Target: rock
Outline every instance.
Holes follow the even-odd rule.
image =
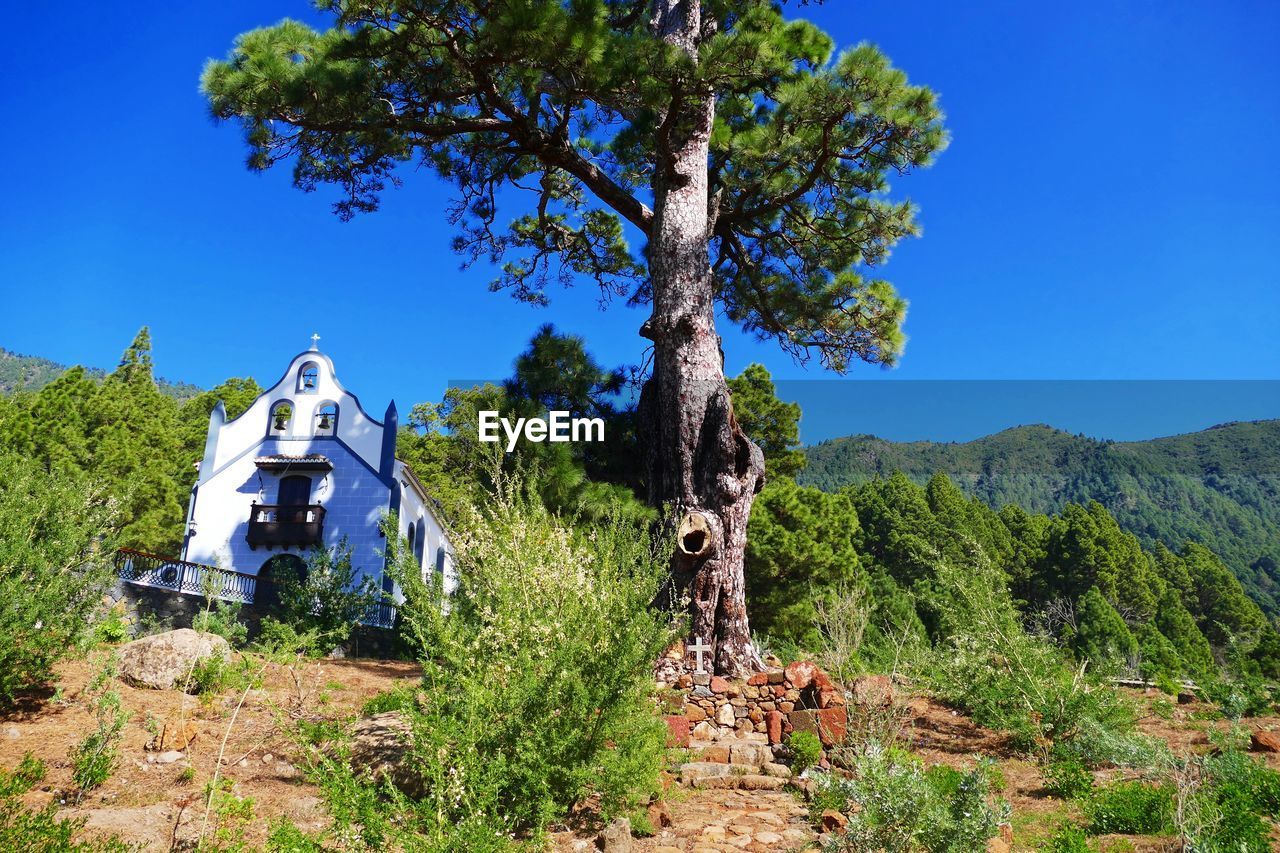
[[[261,761],[265,764],[272,763],[274,759],[274,755],[270,753],[266,753],[261,757]]]
[[[766,762],[761,765],[761,770],[764,775],[772,776],[784,779],[789,779],[792,774],[790,768],[783,764],[772,762]]]
[[[214,634],[200,633],[190,629],[178,629],[132,641],[119,648],[118,655],[121,679],[134,686],[166,690],[186,681],[196,664],[217,655],[227,659],[232,651],[226,640]]]
[[[685,715],[691,723],[697,723],[707,719],[707,714],[700,706],[691,703],[686,706],[685,711]]]
[[[771,761],[773,753],[767,745],[747,742],[731,744],[729,760],[731,764],[758,767]]]
[[[841,812],[829,809],[822,812],[820,821],[821,831],[830,833],[841,832],[846,828],[848,820]]]
[[[796,661],[786,667],[784,671],[786,679],[794,689],[801,690],[810,685],[815,675],[820,671],[816,664],[809,661]]]
[[[628,853],[632,850],[631,827],[629,819],[620,816],[601,832],[597,841],[598,847],[606,853]]]
[[[11,740],[16,740],[21,738],[21,732],[16,726],[8,726],[5,731],[6,737]]]
[[[724,726],[733,726],[735,721],[735,715],[733,706],[725,702],[718,710],[716,720],[719,725]]]
[[[671,714],[663,716],[668,729],[667,738],[667,747],[687,747],[690,740],[691,723],[689,717],[683,714]]]
[[[765,715],[765,721],[767,737],[770,744],[778,744],[782,742],[783,736],[782,728],[783,726],[783,714],[778,711],[768,711]]]
[[[716,744],[706,748],[702,751],[701,760],[707,762],[721,764],[726,764],[730,763],[730,750],[726,745]]]
[[[682,783],[687,786],[697,786],[705,780],[729,775],[731,771],[729,764],[722,764],[702,761],[700,762],[690,762],[683,765],[680,770],[680,778]]]
[[[756,687],[764,685],[768,683],[768,677],[767,673],[756,673],[747,678],[747,685]]]
[[[851,691],[855,703],[861,706],[878,708],[887,707],[893,704],[895,697],[894,687],[889,677],[882,675],[864,675],[854,680]]]
[[[411,797],[420,797],[424,792],[424,782],[420,775],[413,771],[403,760],[411,733],[410,725],[397,710],[374,715],[358,722],[353,730],[350,757],[352,768],[359,772],[367,772],[375,778],[385,779]]]
[[[154,758],[154,763],[159,764],[172,764],[184,758],[184,753],[177,750],[170,750],[157,754]]]
[[[824,746],[828,747],[841,743],[847,734],[847,715],[845,707],[831,707],[824,709],[794,711],[790,716],[790,722],[794,731],[806,731],[817,735]]]
[[[1254,751],[1272,753],[1280,753],[1280,736],[1273,732],[1261,730],[1254,730],[1251,736],[1251,749]]]
[[[713,675],[710,679],[709,684],[709,689],[714,693],[727,693],[730,688],[730,684],[728,680],[720,676]]]
[[[696,723],[691,732],[691,739],[710,741],[714,740],[719,736],[720,732],[717,726],[707,720]]]
[[[183,720],[175,717],[166,720],[161,731],[147,748],[159,751],[185,750],[188,746],[198,735],[198,730],[194,723],[189,720]]]
[[[773,849],[778,849],[784,840],[782,836],[774,832],[766,831],[757,832],[755,836],[755,840]]]
[[[665,801],[659,801],[650,804],[647,809],[647,817],[651,828],[655,831],[672,825],[672,818],[669,807]]]
[[[696,673],[692,675],[692,682],[694,685],[705,686],[709,686],[712,677],[710,673],[702,672],[704,673]]]

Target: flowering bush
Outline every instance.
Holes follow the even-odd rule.
[[[605,819],[641,803],[655,790],[664,752],[665,728],[649,698],[652,664],[672,637],[672,618],[650,608],[665,572],[666,558],[641,531],[624,523],[597,523],[581,530],[549,514],[538,500],[511,486],[461,523],[453,538],[461,582],[453,595],[446,598],[439,574],[421,575],[407,547],[393,547],[393,567],[408,599],[401,608],[403,630],[423,661],[423,687],[416,700],[397,703],[412,727],[407,761],[422,781],[414,798],[386,790],[382,808],[350,812],[364,842],[434,849],[496,849],[513,837],[536,834],[590,796]],[[367,795],[346,782],[339,793],[348,810]]]
[[[992,799],[992,765],[984,761],[966,774],[938,766],[925,770],[919,761],[905,751],[870,742],[854,758],[851,778],[824,776],[813,808],[834,808],[849,816],[846,831],[828,838],[823,849],[834,851],[863,851],[957,853],[983,849],[1009,815],[1008,803]]]
[[[114,575],[111,564],[117,508],[100,487],[71,476],[51,476],[41,465],[8,453],[0,453],[0,598],[5,604],[0,610],[0,708],[11,704],[18,692],[43,684],[52,677],[54,665],[77,646]]]

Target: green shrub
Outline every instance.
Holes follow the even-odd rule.
[[[116,508],[101,489],[69,474],[51,475],[39,465],[10,453],[0,453],[0,602],[0,709],[12,703],[18,692],[47,683],[56,663],[77,647],[115,574],[111,565]]]
[[[102,785],[113,772],[119,756],[119,746],[127,716],[122,708],[119,693],[113,689],[117,663],[112,655],[107,655],[96,668],[86,690],[95,719],[95,727],[72,751],[72,778],[82,793]]]
[[[125,641],[129,636],[129,630],[120,611],[112,607],[93,627],[93,638],[96,642],[113,644]]]
[[[437,572],[424,579],[409,550],[392,539],[392,566],[407,596],[400,615],[415,647],[423,650],[423,701],[401,707],[413,729],[405,759],[423,784],[417,800],[373,788],[347,772],[339,756],[313,755],[312,776],[323,786],[339,836],[357,835],[373,848],[492,850],[517,833],[537,834],[589,796],[606,819],[644,803],[655,792],[665,756],[665,728],[650,697],[653,662],[672,639],[671,616],[650,607],[666,574],[666,550],[655,548],[641,531],[622,523],[597,522],[579,531],[548,514],[538,499],[506,489],[486,509],[464,518],[454,537],[460,581],[454,596],[446,599]]]
[[[369,716],[390,711],[404,710],[413,705],[417,687],[409,685],[398,685],[390,690],[379,693],[366,701],[362,708],[363,716]]]
[[[215,634],[221,637],[234,647],[242,647],[247,639],[247,626],[240,621],[241,603],[221,600],[212,600],[192,619],[192,628],[197,631]]]
[[[285,816],[281,815],[272,823],[267,840],[266,848],[269,853],[323,853],[326,849],[322,843],[310,834],[304,832]]]
[[[352,562],[352,549],[345,538],[332,549],[318,547],[309,554],[305,578],[300,577],[287,563],[272,569],[278,596],[279,622],[291,627],[299,638],[315,635],[310,647],[318,654],[324,654],[349,640],[355,627],[379,598],[379,593],[373,580],[367,576],[359,576]]]
[[[1055,755],[1042,767],[1045,783],[1044,788],[1050,794],[1065,799],[1075,799],[1087,797],[1092,791],[1094,783],[1093,776],[1080,758],[1074,755],[1059,756]]]
[[[1261,678],[1254,676],[1208,680],[1202,688],[1206,698],[1218,705],[1223,715],[1229,719],[1237,720],[1243,717],[1269,714],[1275,705],[1275,697],[1267,684]]]
[[[1173,803],[1173,791],[1169,786],[1136,781],[1115,783],[1099,789],[1085,805],[1085,812],[1089,820],[1089,829],[1092,834],[1142,834],[1163,832],[1172,829]]]
[[[1092,853],[1084,830],[1070,823],[1064,823],[1057,830],[1039,849],[1045,853]]]
[[[1255,759],[1222,738],[1218,738],[1216,745],[1220,751],[1208,756],[1191,759],[1184,773],[1198,778],[1200,784],[1190,786],[1186,804],[1178,815],[1179,831],[1187,841],[1189,850],[1263,852],[1271,849],[1269,824],[1262,818],[1280,816],[1280,773],[1269,769],[1263,761]]]
[[[62,820],[57,817],[58,803],[53,799],[40,809],[30,809],[22,802],[22,796],[45,777],[44,764],[28,753],[23,758],[19,766],[10,772],[0,769],[0,851],[57,851],[61,853],[114,853],[132,849],[115,838],[77,842],[73,840],[83,824],[84,820]]]
[[[239,692],[250,686],[255,679],[251,661],[246,658],[232,659],[215,654],[200,661],[193,667],[188,684],[188,692],[204,696],[213,696],[229,691]]]
[[[931,853],[965,853],[985,849],[987,840],[997,834],[1000,824],[1009,817],[1008,803],[992,800],[989,762],[984,761],[967,774],[943,768],[925,771],[917,759],[905,752],[871,743],[853,760],[853,778],[822,776],[811,808],[835,808],[849,817],[846,831],[829,839],[825,849],[847,851],[877,850],[892,853],[922,850]]]
[[[1045,637],[1028,635],[1009,597],[1003,572],[978,553],[971,565],[940,564],[934,593],[945,639],[917,665],[919,673],[940,697],[964,708],[981,724],[1009,732],[1017,748],[1028,750],[1072,745],[1086,763],[1119,760],[1110,753],[1137,749],[1123,740],[1135,728],[1135,711],[1112,689],[1066,660],[1061,650]]]
[[[792,751],[793,757],[792,771],[797,774],[820,763],[823,753],[823,748],[820,740],[814,733],[801,731],[792,733],[787,739],[787,744]]]

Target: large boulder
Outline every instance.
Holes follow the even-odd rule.
[[[230,657],[231,649],[226,640],[214,634],[200,633],[190,629],[178,629],[135,640],[121,647],[118,653],[120,677],[134,686],[165,690],[173,688],[177,684],[185,684],[196,665],[215,656]]]

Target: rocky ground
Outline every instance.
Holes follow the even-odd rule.
[[[236,795],[253,800],[253,817],[245,837],[251,848],[262,844],[271,821],[284,814],[303,829],[321,829],[329,821],[317,791],[297,769],[298,751],[284,732],[297,720],[351,719],[372,696],[418,677],[417,667],[403,662],[325,660],[292,667],[267,665],[260,689],[250,691],[232,727],[231,719],[241,694],[209,698],[121,685],[119,689],[128,716],[119,768],[103,786],[75,803],[69,754],[94,723],[82,695],[92,671],[88,661],[70,661],[59,669],[60,690],[29,697],[18,710],[0,720],[0,765],[12,769],[28,751],[48,764],[47,778],[28,798],[32,805],[57,800],[66,814],[86,818],[88,832],[116,833],[148,850],[162,851],[198,835],[205,815],[202,791],[215,772],[232,781]],[[634,838],[631,849],[650,853],[800,850],[815,847],[821,835],[808,823],[805,803],[788,788],[785,770],[768,761],[757,739],[745,738],[673,752],[665,802],[651,810],[652,836]],[[1033,850],[1074,807],[1046,795],[1036,765],[1011,751],[1000,734],[980,728],[962,714],[918,696],[909,700],[901,737],[924,761],[965,768],[985,754],[996,758],[1005,781],[1003,795],[1013,804],[1012,849]],[[1168,740],[1176,751],[1209,749],[1208,729],[1225,727],[1198,704],[1174,705],[1159,696],[1133,693],[1147,711],[1141,723],[1144,732]],[[596,847],[596,833],[586,830],[552,832],[551,845],[555,850],[580,851]],[[1134,837],[1103,839],[1103,849],[1151,851],[1167,849],[1166,840]],[[168,722],[183,721],[168,731],[193,738],[183,749],[149,749]],[[1246,721],[1259,730],[1280,729],[1280,717]],[[1280,770],[1280,756],[1267,754],[1270,764]]]

